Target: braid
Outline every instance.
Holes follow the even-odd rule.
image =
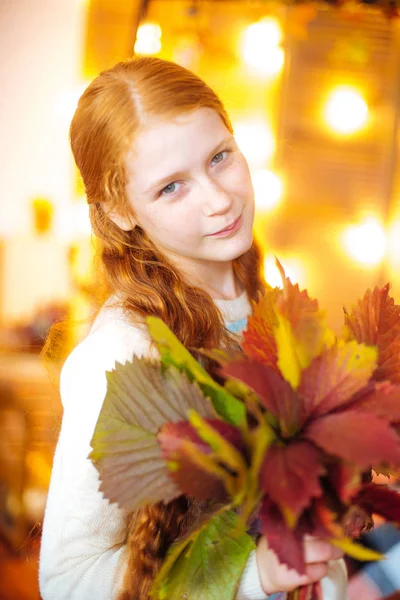
[[[151,586],[161,566],[172,543],[184,533],[187,525],[190,507],[187,497],[182,496],[167,504],[161,503],[143,508],[133,514],[129,525],[126,543],[129,551],[128,562],[125,573],[123,588],[117,600],[148,600]],[[190,512],[196,512],[195,504]]]

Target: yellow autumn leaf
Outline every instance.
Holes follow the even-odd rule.
[[[329,540],[331,544],[337,546],[347,554],[352,557],[360,561],[371,561],[382,560],[384,557],[384,555],[380,553],[360,545],[352,541],[350,538],[345,537],[343,538],[333,538]]]
[[[278,326],[275,332],[275,337],[277,348],[278,359],[277,364],[282,375],[291,385],[295,390],[300,382],[302,371],[310,365],[313,359],[317,357],[323,350],[332,346],[335,340],[335,336],[331,330],[316,320],[305,325],[301,330],[296,332],[288,319],[280,314],[277,314]]]

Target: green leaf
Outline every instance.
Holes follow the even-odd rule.
[[[225,510],[221,513],[217,514],[207,521],[202,527],[191,534],[185,539],[174,544],[153,586],[152,597],[158,600],[231,600],[235,598],[242,574],[247,562],[250,553],[255,547],[253,540],[242,528],[238,516],[231,510]]]
[[[89,456],[100,473],[100,489],[110,501],[130,510],[135,510],[148,503],[155,503],[161,500],[167,502],[180,495],[180,491],[171,478],[159,444],[156,437],[162,425],[168,422],[176,423],[187,419],[188,411],[192,408],[205,417],[214,417],[211,404],[203,395],[197,384],[189,381],[186,376],[173,367],[163,371],[162,365],[157,361],[135,357],[132,362],[128,362],[123,365],[117,363],[114,371],[107,373],[108,388],[91,443],[93,450]]]
[[[156,343],[164,365],[173,365],[181,371],[185,372],[190,381],[196,381],[205,395],[210,397],[217,413],[227,422],[237,426],[245,426],[246,420],[246,411],[243,403],[214,381],[204,368],[200,365],[185,347],[181,343],[162,320],[156,317],[146,317],[149,334]]]

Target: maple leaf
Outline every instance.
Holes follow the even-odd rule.
[[[278,324],[278,322],[274,307],[277,299],[282,292],[279,288],[272,288],[267,286],[264,294],[259,299],[257,303],[253,303],[253,313],[248,318],[246,330],[243,333],[243,339],[242,348],[247,356],[271,367],[277,370],[277,348],[274,335],[274,331]]]
[[[367,290],[363,298],[357,302],[349,314],[345,308],[345,338],[350,339],[355,339],[360,343],[377,346],[379,351],[378,366],[374,376],[378,380],[388,379],[395,383],[400,383],[400,306],[395,304],[394,299],[389,296],[389,284],[381,288],[375,287],[374,291]]]
[[[302,397],[307,414],[315,416],[322,415],[340,407],[349,402],[353,395],[365,387],[372,375],[377,365],[377,352],[375,348],[359,344],[355,340],[347,343],[340,342],[328,349],[322,354],[313,360],[309,367],[304,370],[301,376],[301,380],[297,393]]]
[[[353,404],[358,408],[372,412],[379,416],[383,417],[392,423],[400,423],[400,385],[395,385],[388,381],[375,383],[364,391],[364,393],[359,395],[353,399]]]
[[[353,500],[354,504],[364,509],[369,515],[376,514],[387,520],[400,524],[400,494],[398,491],[391,489],[386,485],[370,483],[363,486],[354,497]]]
[[[325,471],[320,462],[321,452],[307,441],[296,441],[284,446],[273,445],[266,453],[260,475],[260,486],[279,507],[291,528],[295,525],[300,515],[306,507],[310,505],[312,498],[322,496],[322,491],[319,480]]]
[[[269,548],[274,551],[280,563],[285,564],[290,569],[294,569],[300,574],[305,574],[305,567],[303,547],[303,535],[306,533],[311,533],[311,531],[300,531],[299,527],[290,528],[278,506],[267,497],[265,497],[260,508],[259,515],[261,521],[263,532],[267,540]]]
[[[210,446],[201,439],[191,424],[186,421],[175,423],[167,423],[162,426],[157,438],[170,471],[171,478],[179,488],[181,492],[199,500],[206,500],[211,498],[218,502],[227,502],[228,494],[225,483],[230,478],[230,474],[222,467],[214,463],[213,459],[206,460],[212,452]],[[201,458],[201,454],[206,455]]]
[[[371,413],[355,410],[347,410],[340,413],[336,413],[323,416],[311,422],[303,432],[303,436],[313,442],[330,455],[337,456],[345,460],[356,464],[362,468],[367,468],[372,464],[386,463],[390,465],[400,465],[400,441],[396,433],[387,421]]]
[[[157,361],[135,357],[132,362],[128,362],[123,365],[117,363],[115,369],[107,374],[107,391],[91,443],[93,449],[90,456],[100,475],[100,489],[110,501],[130,510],[135,510],[147,504],[163,500],[167,502],[180,495],[180,490],[171,479],[157,439],[157,434],[161,426],[167,421],[176,422],[185,420],[191,407],[204,417],[211,417],[215,414],[210,403],[203,395],[197,384],[189,382],[186,376],[172,367],[163,372],[162,365]]]
[[[244,456],[246,449],[239,429],[218,419],[211,419],[203,420],[197,413],[189,413],[190,422],[168,423],[162,427],[157,437],[163,451],[164,456],[171,471],[171,477],[179,486],[182,492],[199,500],[214,499],[221,501],[226,500],[228,494],[234,498],[244,489],[247,475],[247,466]],[[221,485],[215,479],[220,479],[223,483],[225,492],[221,492]]]
[[[351,538],[359,538],[364,531],[369,531],[373,526],[373,521],[371,515],[360,506],[354,505],[349,507],[349,509],[345,514],[342,519],[343,526],[345,535]]]
[[[336,460],[329,463],[327,466],[329,480],[338,497],[343,503],[347,504],[352,497],[359,489],[362,483],[362,474],[359,468],[352,464]]]
[[[278,373],[270,367],[253,360],[242,359],[225,365],[222,369],[222,374],[226,377],[232,377],[238,379],[243,382],[259,396],[261,402],[273,415],[277,417],[280,431],[283,437],[291,437],[303,424],[306,416],[304,412],[301,400],[288,382]]]
[[[281,273],[283,284],[282,294],[277,297],[275,308],[278,320],[278,326],[275,331],[278,359],[277,364],[282,375],[296,389],[300,381],[302,371],[309,366],[313,359],[334,342],[334,335],[326,325],[324,313],[319,310],[317,300],[310,298],[306,290],[300,291],[298,284],[293,285],[290,279],[286,277],[283,269],[278,260],[277,265]]]

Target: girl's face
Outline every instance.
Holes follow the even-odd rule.
[[[231,134],[216,111],[209,108],[200,108],[171,120],[153,119],[142,128],[135,138],[134,149],[129,152],[126,161],[128,179],[127,194],[135,215],[135,221],[172,262],[190,273],[195,273],[196,266],[231,261],[246,252],[252,244],[252,229],[254,214],[254,194],[247,163]]]

